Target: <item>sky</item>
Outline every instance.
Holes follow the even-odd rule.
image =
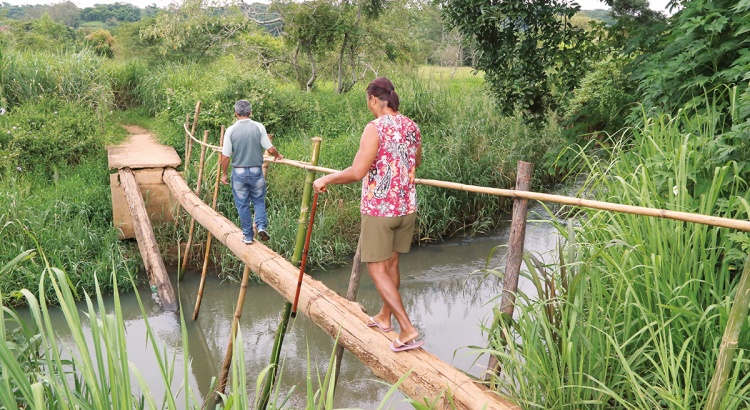
[[[159,7],[165,7],[174,1],[172,0],[71,0],[80,8],[90,7],[96,4],[108,4],[118,2],[132,4],[142,8],[154,4]],[[63,2],[65,0],[0,0],[0,2],[8,3],[12,5],[51,4]],[[600,0],[576,0],[583,10],[604,9],[608,8]],[[661,11],[665,11],[668,0],[650,0],[651,9]],[[269,2],[266,0],[245,0],[249,3],[256,2],[260,2],[264,3]]]

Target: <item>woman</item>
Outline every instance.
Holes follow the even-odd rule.
[[[425,342],[416,340],[419,335],[405,311],[399,289],[400,280],[399,254],[409,252],[415,225],[417,208],[416,191],[414,183],[415,170],[421,163],[421,136],[418,126],[409,118],[399,113],[399,98],[391,81],[382,77],[371,82],[366,89],[367,106],[376,119],[367,124],[361,137],[359,149],[351,166],[341,171],[317,179],[312,186],[316,193],[323,192],[329,184],[346,184],[362,180],[361,212],[362,216],[360,239],[362,261],[367,263],[368,271],[383,301],[382,309],[369,319],[366,325],[384,332],[391,331],[391,316],[395,317],[400,327],[400,333],[390,348],[397,352],[419,348]]]

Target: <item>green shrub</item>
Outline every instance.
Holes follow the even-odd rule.
[[[114,55],[113,43],[114,45],[114,38],[108,30],[104,29],[98,29],[85,36],[85,44],[93,49],[96,54],[103,57],[112,58]]]
[[[55,99],[41,98],[36,102],[27,102],[17,106],[9,113],[0,117],[0,144],[12,153],[12,166],[19,167],[28,172],[39,173],[49,176],[58,168],[76,165],[93,153],[103,151],[106,138],[105,130],[92,109]]]
[[[129,60],[124,63],[109,63],[104,66],[108,76],[113,95],[113,102],[116,108],[123,110],[140,107],[141,103],[138,97],[137,90],[138,86],[142,82],[148,71],[147,65],[140,60]]]
[[[48,260],[69,272],[74,288],[78,290],[92,290],[97,275],[107,290],[113,281],[108,275],[128,270],[133,271],[139,262],[136,250],[129,244],[120,243],[118,232],[112,224],[112,215],[109,182],[105,153],[100,151],[95,155],[91,155],[81,164],[75,167],[62,167],[53,175],[36,174],[25,169],[20,171],[13,169],[11,174],[0,178],[0,209],[4,210],[0,215],[0,235],[3,239],[3,245],[0,249],[0,267],[5,265],[21,252],[36,250],[36,257],[30,258],[4,274],[0,286],[0,292],[9,295],[23,288],[35,289],[39,274],[44,268],[44,262],[39,251],[43,250]],[[128,283],[124,276],[116,278],[121,285]],[[46,292],[52,292],[52,288],[46,288]]]
[[[635,100],[635,89],[627,74],[622,69],[633,59],[617,55],[611,55],[593,64],[592,70],[585,75],[580,84],[574,91],[572,98],[564,103],[562,126],[568,129],[568,134],[577,136],[584,133],[590,133],[603,132],[613,134],[620,130],[625,124],[625,118]]]

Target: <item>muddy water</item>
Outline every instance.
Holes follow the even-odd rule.
[[[452,240],[444,243],[413,248],[411,253],[401,256],[402,294],[408,312],[426,342],[424,348],[441,359],[473,375],[481,375],[488,358],[467,347],[486,345],[481,326],[489,322],[493,306],[499,302],[499,281],[493,276],[485,278],[476,270],[503,265],[510,224],[505,224],[495,234],[483,237]],[[160,343],[174,361],[176,378],[181,381],[185,363],[193,392],[199,401],[208,395],[210,378],[218,374],[227,346],[239,285],[209,277],[205,288],[199,320],[191,320],[200,273],[191,271],[179,285],[180,299],[186,313],[189,353],[183,353],[179,318],[174,313],[162,313],[146,288],[140,292],[150,325]],[[333,349],[332,339],[302,314],[289,327],[282,352],[283,368],[280,395],[294,389],[286,408],[304,408],[308,356],[312,367],[313,380],[317,382],[316,369],[323,373]],[[245,350],[248,391],[254,396],[257,376],[267,365],[283,301],[268,285],[254,284],[249,287],[241,320],[241,329]],[[378,407],[389,388],[353,356],[345,351],[335,403],[336,407],[372,409]],[[165,389],[151,347],[146,341],[146,326],[134,293],[121,295],[121,303],[126,324],[129,359],[137,366],[158,401]],[[557,242],[557,236],[539,208],[533,208],[527,230],[526,249],[549,257]],[[346,294],[351,266],[336,269],[312,272],[315,277],[340,294]],[[380,300],[370,278],[364,275],[357,299],[370,312],[377,312]],[[412,409],[399,391],[389,398],[387,409]],[[530,284],[521,281],[521,289],[531,293]],[[60,328],[60,335],[63,340],[71,338]],[[174,382],[172,389],[177,392],[181,382]]]

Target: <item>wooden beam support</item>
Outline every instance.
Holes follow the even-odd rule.
[[[178,303],[155,239],[151,223],[144,202],[134,175],[130,168],[123,168],[118,171],[120,182],[124,192],[133,221],[135,234],[138,245],[147,273],[150,285],[157,290],[162,307],[168,311],[177,311]]]
[[[389,347],[396,333],[385,334],[365,327],[367,316],[356,302],[348,301],[318,281],[306,275],[300,294],[298,309],[332,337],[339,335],[339,343],[366,365],[379,377],[393,384],[405,374],[411,372],[400,386],[401,390],[416,400],[442,398],[437,404],[437,408],[451,408],[448,396],[457,409],[521,409],[515,405],[477,383],[461,371],[451,366],[423,349],[397,353],[391,351]],[[187,185],[184,179],[173,169],[166,169],[162,178],[185,210],[227,247],[265,282],[277,291],[281,296],[290,301],[294,298],[299,271],[292,264],[259,242],[249,245],[244,244],[241,230],[225,217],[200,200]]]

